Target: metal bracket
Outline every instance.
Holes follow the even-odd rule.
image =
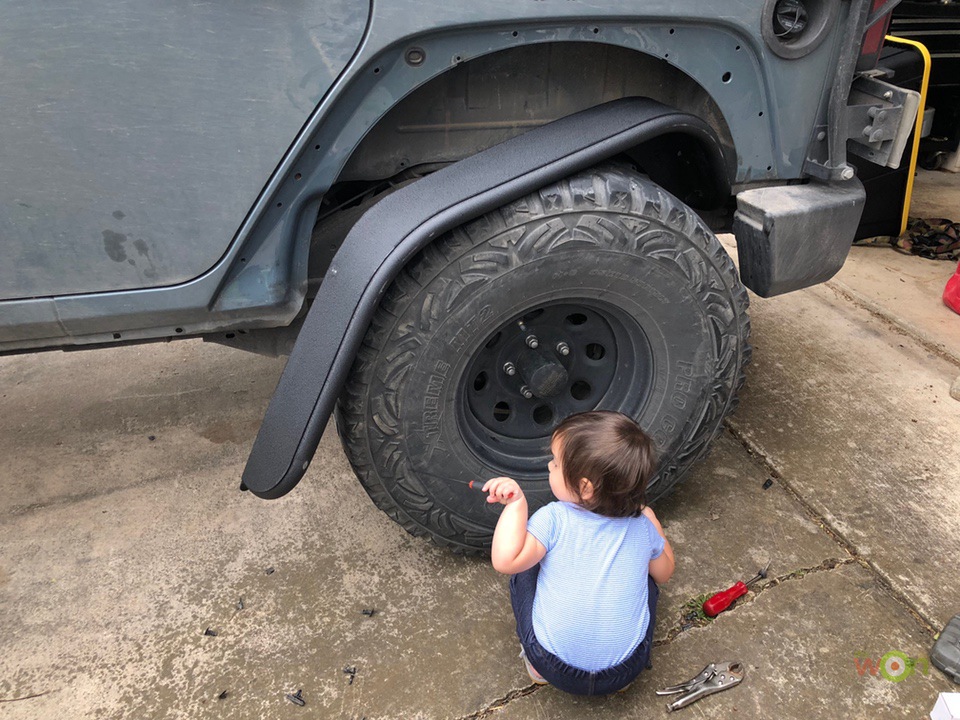
[[[910,133],[915,123],[920,101],[920,94],[916,91],[904,89],[872,77],[859,77],[852,85],[847,108],[847,124],[848,150],[874,163],[894,169],[898,168]]]

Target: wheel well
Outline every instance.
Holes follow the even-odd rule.
[[[559,42],[520,46],[482,56],[454,67],[405,96],[372,127],[348,160],[337,182],[377,182],[419,165],[454,162],[537,126],[620,97],[647,96],[703,119],[717,132],[727,161],[729,178],[734,176],[735,155],[731,134],[719,108],[702,85],[663,59],[618,46],[576,42]],[[645,144],[629,155],[647,175],[692,206],[700,208],[718,204],[710,173],[700,172],[703,158],[694,141],[678,133]]]
[[[310,241],[308,297],[313,297],[334,255],[358,218],[387,194],[420,177],[543,124],[622,97],[648,97],[701,118],[712,127],[721,145],[729,179],[735,176],[735,152],[730,131],[717,104],[699,83],[664,60],[620,46],[575,42],[526,45],[496,52],[459,64],[416,89],[393,106],[364,136],[323,198]],[[731,198],[719,184],[701,140],[683,132],[667,133],[640,144],[620,156],[666,190],[697,210],[714,230],[728,230],[732,221]]]

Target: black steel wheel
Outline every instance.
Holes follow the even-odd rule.
[[[707,447],[732,408],[749,358],[747,296],[725,251],[694,212],[632,169],[612,165],[585,172],[504,207],[445,235],[418,255],[393,283],[368,331],[337,409],[338,428],[349,460],[375,503],[411,532],[466,552],[489,545],[498,514],[468,482],[506,473],[520,481],[534,508],[550,500],[546,468],[551,431],[567,414],[597,408],[620,410],[634,417],[654,439],[660,467],[648,493],[653,500],[669,491]]]
[[[534,479],[542,476],[548,457],[549,438],[556,425],[568,415],[601,407],[636,414],[644,403],[653,379],[653,365],[650,347],[642,327],[619,308],[604,301],[585,298],[575,303],[562,302],[548,303],[523,312],[497,328],[474,354],[461,380],[460,396],[455,405],[458,423],[465,444],[479,458],[509,477]]]

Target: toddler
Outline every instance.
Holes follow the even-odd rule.
[[[598,695],[618,691],[630,684],[649,663],[658,590],[657,583],[667,582],[674,570],[674,554],[653,511],[645,505],[645,489],[655,467],[651,440],[631,418],[617,412],[595,411],[570,416],[559,425],[552,436],[548,483],[558,502],[551,502],[528,518],[527,500],[515,480],[504,477],[489,480],[483,488],[488,494],[487,502],[505,505],[495,529],[491,554],[493,568],[511,576],[510,591],[524,662],[532,680],[575,694]]]

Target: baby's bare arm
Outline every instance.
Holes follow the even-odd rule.
[[[495,529],[491,554],[492,565],[499,573],[514,574],[527,570],[537,564],[546,555],[546,550],[540,542],[527,532],[528,508],[526,499],[518,484],[513,479],[501,477],[490,480],[484,486],[483,490],[489,493],[487,502],[499,502],[505,505]]]
[[[653,510],[648,506],[643,509],[643,515],[647,517],[653,524],[658,533],[664,538],[664,549],[660,556],[650,561],[649,568],[649,573],[658,584],[661,584],[668,581],[674,572],[675,562],[673,550],[669,541],[666,537],[662,527]]]

